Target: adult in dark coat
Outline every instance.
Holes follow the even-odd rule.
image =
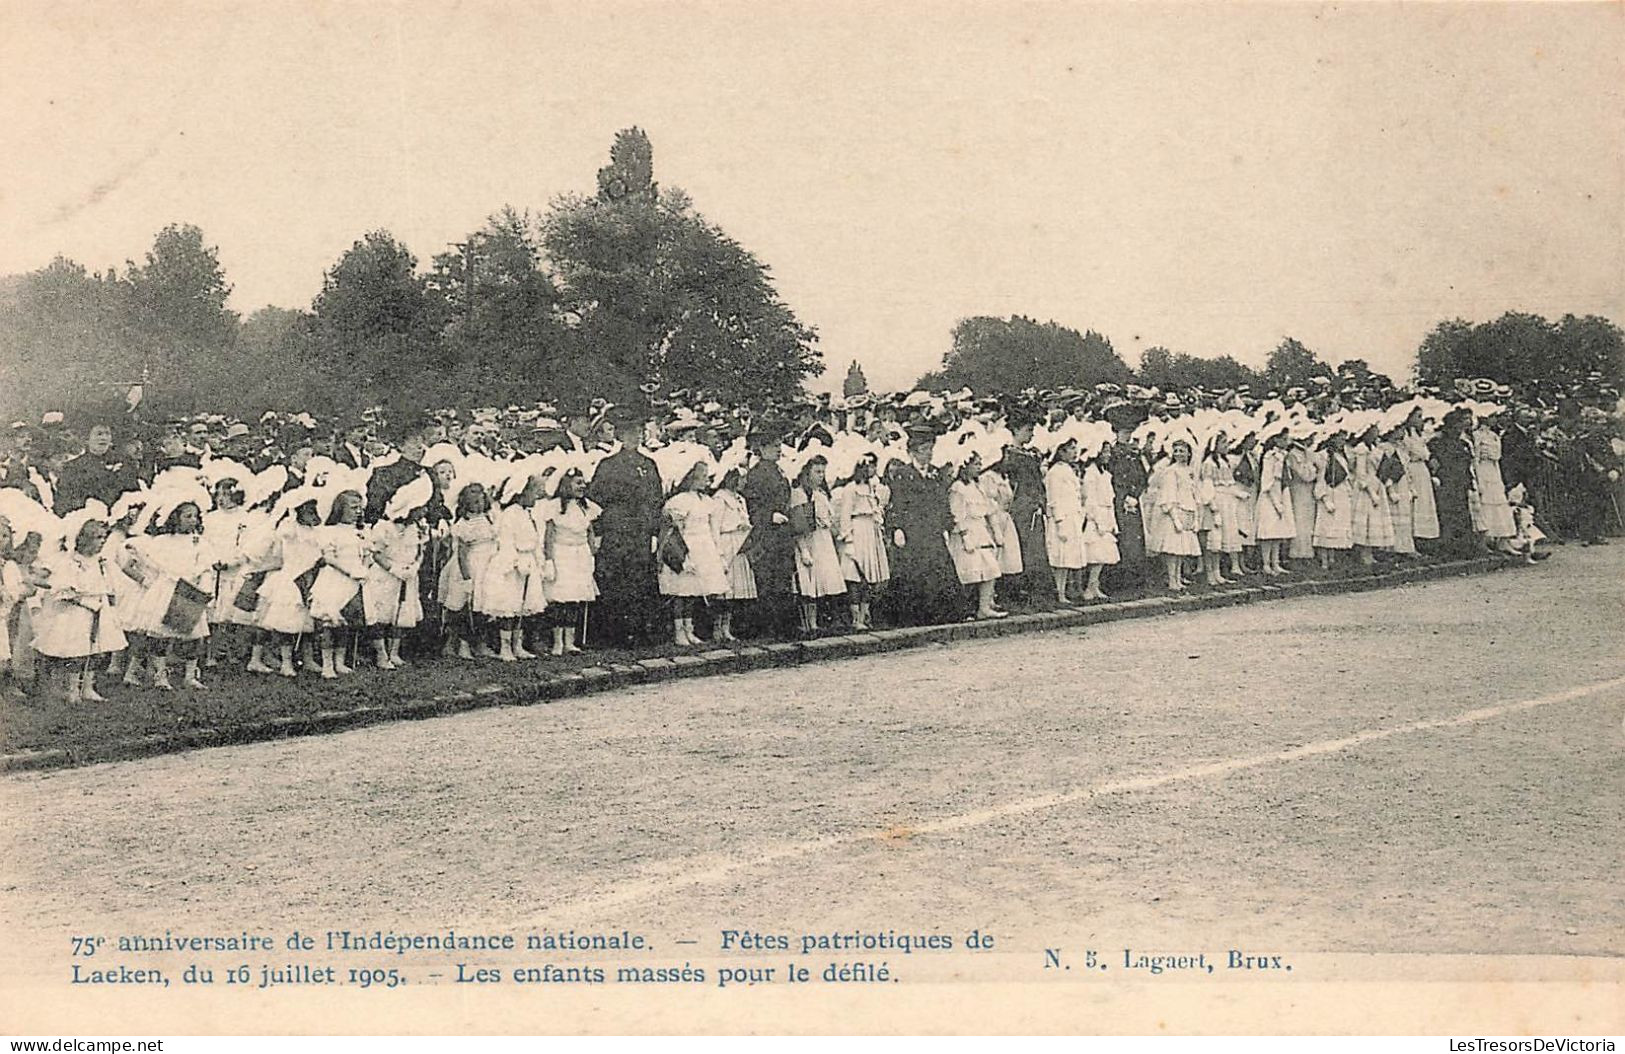
[[[367,429],[364,425],[356,424],[347,429],[340,442],[334,443],[333,460],[343,466],[354,469],[365,467],[371,460],[366,453]]]
[[[1587,545],[1605,544],[1606,535],[1619,520],[1619,458],[1614,452],[1609,438],[1599,423],[1588,426],[1571,440],[1568,469],[1572,476],[1570,483],[1573,495],[1573,533]]]
[[[666,607],[660,601],[654,544],[658,531],[664,495],[656,464],[636,448],[646,416],[621,406],[612,411],[606,436],[620,448],[599,463],[586,496],[603,510],[598,522],[601,539],[596,568],[603,595],[593,606],[589,630],[594,641],[603,646],[626,647],[655,640],[656,624],[665,617]]]
[[[956,621],[965,614],[964,599],[944,537],[951,525],[948,501],[950,481],[929,465],[929,456],[935,437],[934,430],[916,425],[909,431],[909,462],[892,461],[884,475],[891,495],[887,518],[890,535],[892,576],[883,600],[887,621],[894,625],[914,625]]]
[[[1130,430],[1120,429],[1106,465],[1114,487],[1114,507],[1118,528],[1119,563],[1105,569],[1103,575],[1109,595],[1116,597],[1136,596],[1145,592],[1150,571],[1146,558],[1142,505],[1149,477],[1149,467],[1145,457],[1133,442]]]
[[[1457,557],[1471,555],[1477,547],[1468,501],[1468,492],[1471,488],[1473,455],[1466,431],[1472,420],[1470,411],[1456,408],[1445,415],[1438,433],[1429,444],[1430,464],[1437,483],[1435,493],[1440,535],[1437,545],[1443,555]]]
[[[1023,572],[1015,584],[1015,595],[1023,599],[1046,596],[1053,591],[1053,579],[1044,538],[1044,517],[1045,501],[1042,465],[1038,457],[1022,447],[1031,439],[1032,425],[1027,424],[1014,430],[1015,442],[1004,454],[1000,468],[1012,484],[1013,494],[1011,509],[1022,551]]]
[[[399,451],[399,459],[374,469],[368,481],[364,514],[364,523],[375,523],[380,519],[389,500],[399,489],[430,470],[421,464],[428,445],[427,429],[420,427],[408,427],[393,437]]]
[[[1524,485],[1538,508],[1545,507],[1544,496],[1537,487],[1537,481],[1540,458],[1537,448],[1535,434],[1528,420],[1515,419],[1502,432],[1502,456],[1500,462],[1504,485],[1509,491],[1519,484]]]
[[[779,431],[771,425],[758,425],[751,435],[751,445],[758,459],[744,477],[741,491],[751,519],[751,532],[745,550],[750,559],[759,597],[757,604],[745,606],[748,618],[745,628],[754,635],[784,636],[790,631],[799,597],[795,580],[795,538],[790,529],[788,513],[791,486],[779,465],[781,438]]]
[[[60,515],[83,508],[88,501],[94,499],[110,505],[122,494],[137,487],[137,474],[114,447],[112,428],[104,423],[95,423],[88,430],[85,452],[65,462],[60,472],[54,492],[54,513]]]

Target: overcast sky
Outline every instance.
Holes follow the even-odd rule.
[[[819,331],[832,385],[856,357],[876,388],[902,387],[942,357],[954,321],[969,314],[1025,314],[1104,332],[1131,365],[1148,345],[1260,363],[1283,335],[1294,335],[1333,362],[1356,356],[1403,375],[1423,334],[1441,317],[1490,318],[1508,310],[1625,314],[1625,5],[1090,6],[1051,4],[373,4],[69,4],[9,0],[0,9],[0,274],[35,269],[60,252],[96,269],[140,258],[164,223],[195,222],[219,248],[238,310],[309,304],[327,267],[367,229],[387,227],[426,261],[503,204],[540,209],[561,192],[590,192],[616,129],[637,123],[653,138],[657,180],[689,191],[699,209],[768,263],[787,302]]]

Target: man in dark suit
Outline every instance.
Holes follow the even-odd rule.
[[[1522,483],[1536,502],[1536,509],[1545,508],[1544,496],[1537,489],[1540,458],[1536,444],[1533,411],[1521,408],[1511,416],[1501,436],[1502,444],[1501,468],[1504,485],[1508,491]]]
[[[344,434],[341,442],[335,444],[333,461],[350,468],[358,469],[366,466],[370,460],[365,449],[368,431],[365,425],[357,424],[348,428]]]
[[[928,463],[937,432],[930,424],[916,423],[908,427],[909,462],[894,461],[889,464],[884,478],[892,494],[886,520],[890,531],[892,577],[884,598],[888,622],[894,625],[913,625],[957,621],[964,613],[964,600],[944,536],[951,524],[948,503],[949,481]]]
[[[655,463],[638,450],[638,442],[649,414],[634,407],[617,407],[606,418],[605,438],[613,444],[614,452],[598,464],[586,496],[603,510],[598,522],[601,544],[597,557],[597,575],[604,595],[594,604],[590,633],[601,646],[626,647],[653,640],[662,614],[654,549],[665,495]]]
[[[790,484],[779,465],[782,441],[782,423],[758,422],[752,429],[749,442],[758,459],[745,476],[741,491],[751,519],[751,532],[745,547],[756,581],[759,601],[747,609],[750,634],[776,636],[788,634],[799,597],[795,577],[794,537],[788,522]]]
[[[1473,422],[1470,410],[1455,408],[1444,416],[1437,434],[1429,443],[1430,461],[1438,483],[1435,492],[1440,535],[1437,545],[1443,555],[1458,558],[1474,555],[1478,550],[1471,517],[1468,493],[1471,488],[1473,455],[1467,432]]]

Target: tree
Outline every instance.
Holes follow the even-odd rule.
[[[235,336],[239,317],[225,306],[231,291],[215,247],[205,245],[202,232],[197,226],[171,224],[159,232],[143,263],[129,262],[126,276],[134,322],[146,336],[191,353],[228,347]]]
[[[1557,324],[1555,353],[1556,367],[1552,372],[1554,381],[1579,382],[1594,374],[1616,385],[1625,374],[1625,332],[1608,319],[1596,315],[1576,316],[1567,313]]]
[[[440,297],[442,314],[447,320],[438,351],[438,369],[456,373],[457,389],[450,402],[508,402],[540,390],[557,391],[557,374],[567,354],[565,329],[561,316],[558,291],[541,265],[542,250],[529,215],[506,206],[458,245],[460,252],[439,254],[426,281],[432,297]]]
[[[247,419],[269,410],[306,410],[328,403],[314,379],[322,375],[319,357],[314,354],[311,338],[311,316],[306,312],[269,305],[249,315],[241,324],[231,356],[221,363],[230,376],[215,385],[215,408]]]
[[[314,298],[310,330],[313,352],[311,367],[318,382],[315,404],[328,412],[350,412],[369,405],[408,401],[409,394],[424,388],[424,373],[440,366],[439,335],[444,321],[440,302],[431,300],[424,278],[417,274],[417,258],[385,230],[370,232],[345,252],[325,276],[323,290]]]
[[[651,204],[659,201],[658,185],[653,180],[653,147],[646,133],[634,126],[618,133],[611,147],[610,164],[600,169],[597,174],[599,200],[608,203],[635,201]]]
[[[42,409],[72,410],[112,405],[124,394],[123,384],[141,378],[142,354],[133,342],[128,320],[126,291],[116,274],[93,275],[77,262],[59,256],[44,268],[15,278],[8,301],[0,308],[0,375],[8,382],[0,386],[0,405],[8,417],[37,418]]]
[[[1212,391],[1233,390],[1245,385],[1257,391],[1265,385],[1265,377],[1227,354],[1211,359],[1183,353],[1174,353],[1161,346],[1153,346],[1142,353],[1138,373],[1139,383],[1167,390],[1178,390],[1197,387]]]
[[[848,398],[868,392],[868,384],[862,368],[857,361],[853,359],[843,383],[843,396]]]
[[[1604,317],[1566,315],[1555,325],[1539,315],[1508,313],[1493,321],[1475,324],[1459,319],[1440,323],[1421,341],[1415,371],[1418,383],[1449,388],[1457,378],[1486,378],[1506,384],[1548,383],[1562,387],[1582,382],[1593,372],[1615,379],[1625,372],[1625,342],[1619,327]]]
[[[1173,387],[1175,378],[1173,355],[1167,348],[1158,345],[1146,348],[1141,355],[1137,374],[1141,384],[1161,388]]]
[[[997,392],[1089,386],[1100,383],[1124,383],[1131,379],[1131,371],[1114,350],[1108,338],[1092,330],[1082,333],[1052,321],[1042,323],[1020,315],[1005,319],[979,316],[960,320],[953,330],[951,350],[943,357],[941,369],[924,375],[916,382],[918,387],[936,389],[968,387],[977,392]]]
[[[1291,387],[1306,387],[1314,376],[1330,376],[1332,371],[1318,356],[1295,338],[1286,337],[1269,356],[1263,371],[1264,377],[1270,388],[1283,393]]]
[[[132,342],[143,358],[156,406],[179,410],[196,410],[214,406],[222,383],[231,379],[225,361],[238,333],[239,317],[225,306],[231,290],[218,257],[218,248],[205,244],[202,232],[197,226],[172,224],[161,230],[142,263],[129,262],[120,292]]]
[[[323,288],[313,301],[313,314],[320,335],[337,349],[349,350],[377,341],[392,338],[418,338],[424,333],[429,314],[425,283],[416,273],[417,258],[387,231],[379,230],[370,232],[354,244],[325,275]]]
[[[671,387],[701,388],[725,398],[792,398],[806,378],[823,372],[814,330],[801,324],[774,291],[769,270],[748,251],[698,214],[682,191],[659,189],[653,181],[652,154],[645,134],[634,128],[618,133],[609,166],[599,172],[599,194],[593,198],[567,197],[555,202],[544,221],[544,246],[560,280],[563,312],[572,330],[573,362],[556,371],[564,383],[580,383],[624,397],[647,377]]]

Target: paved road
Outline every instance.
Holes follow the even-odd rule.
[[[638,689],[562,702],[3,780],[1,924],[11,933],[68,933],[504,926],[518,931],[634,929],[681,955],[714,953],[722,927],[795,934],[832,928],[997,934],[1011,977],[1033,967],[1045,948],[1255,949],[1268,953],[1478,954],[1625,956],[1625,784],[1621,720],[1625,710],[1625,547],[1563,551],[1542,567],[1345,597],[1320,597]],[[936,977],[926,957],[906,960],[912,978]]]

